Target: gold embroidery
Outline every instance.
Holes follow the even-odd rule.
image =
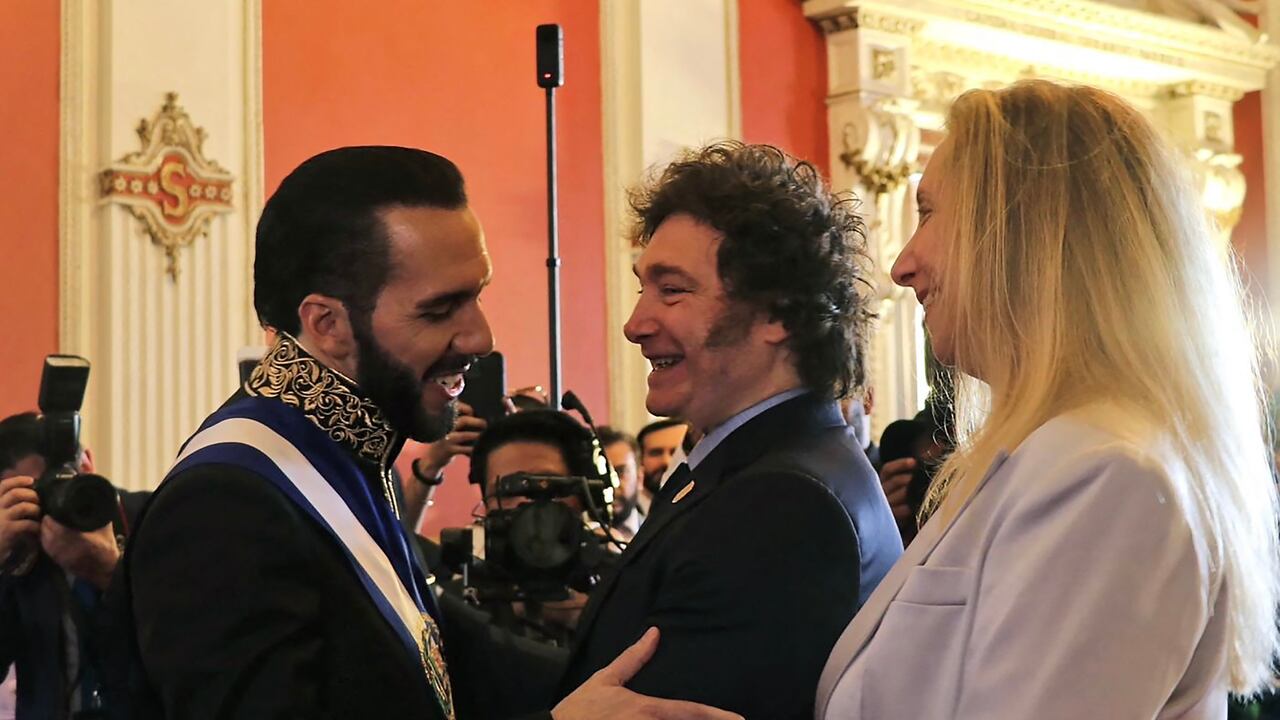
[[[429,682],[439,702],[447,720],[454,720],[455,716],[450,681],[442,650],[442,644],[438,626],[427,613],[422,613],[424,625],[420,650],[423,664]]]
[[[354,381],[314,359],[287,333],[279,332],[275,344],[255,369],[244,387],[249,395],[278,399],[285,404],[299,409],[334,441],[352,449],[360,456],[379,465],[385,486],[390,482],[388,468],[391,453],[398,443],[397,436],[376,404],[356,393]],[[393,493],[389,499],[395,508]]]
[[[278,331],[275,344],[255,369],[243,388],[248,395],[276,399],[299,410],[334,441],[352,449],[360,456],[378,465],[386,499],[398,517],[400,513],[389,468],[392,451],[398,446],[398,437],[379,408],[371,401],[358,394],[354,381],[324,365],[308,354],[291,335]],[[438,627],[430,615],[423,613],[423,628],[417,641],[425,675],[448,720],[455,720],[453,700]]]

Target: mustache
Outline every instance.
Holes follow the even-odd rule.
[[[452,354],[443,357],[430,367],[426,373],[426,377],[433,377],[441,375],[451,374],[465,372],[469,367],[479,357],[475,355]]]

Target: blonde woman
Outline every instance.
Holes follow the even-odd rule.
[[[933,516],[839,640],[824,670],[817,698],[817,718],[1038,719],[1224,718],[1228,691],[1248,694],[1268,685],[1277,641],[1277,516],[1250,337],[1229,261],[1217,245],[1178,156],[1134,109],[1101,90],[1037,81],[962,95],[950,111],[948,136],[933,156],[919,186],[920,227],[893,267],[894,281],[915,290],[937,357],[957,370],[958,451],[944,465],[927,504]]]

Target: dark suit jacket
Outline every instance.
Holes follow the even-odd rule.
[[[145,510],[126,555],[125,568],[137,646],[147,689],[169,720],[309,718],[440,718],[443,714],[423,678],[422,666],[410,657],[361,584],[336,541],[269,481],[238,466],[209,464],[193,467],[166,480]]]
[[[592,594],[579,626],[579,639],[560,691],[566,695],[634,642],[651,625],[663,632],[656,654],[627,686],[645,695],[690,700],[732,710],[751,718],[812,718],[817,681],[829,651],[869,591],[902,552],[897,530],[875,474],[835,404],[809,393],[787,401],[759,415],[732,433],[693,472],[694,488],[677,502],[673,479],[656,498],[649,517],[611,575]]]
[[[63,622],[72,601],[64,571],[43,553],[28,574],[21,576],[0,576],[0,678],[5,677],[11,664],[18,674],[16,717],[20,720],[33,718],[57,720],[67,717],[70,679],[65,666],[66,635]],[[76,627],[91,656],[80,658],[81,664],[91,663],[100,668],[115,656],[114,648],[108,647],[105,612],[101,608],[88,615],[76,614]],[[120,492],[123,517],[114,523],[117,534],[124,533],[150,494],[146,492]]]

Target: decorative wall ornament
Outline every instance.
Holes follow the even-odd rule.
[[[930,26],[946,23],[946,32],[957,32],[956,22],[988,30],[1000,30],[1030,38],[1163,63],[1195,65],[1205,58],[1264,69],[1276,61],[1277,48],[1260,35],[1247,36],[1223,29],[1218,21],[1200,22],[1176,12],[1154,12],[1132,6],[1145,4],[1219,6],[1230,4],[1257,5],[1249,0],[992,0],[952,0],[937,2],[930,0],[805,0],[805,13],[828,35],[852,29],[872,29],[929,40]],[[1209,14],[1225,17],[1217,9]]]
[[[896,59],[895,53],[891,50],[876,48],[872,50],[872,61],[874,78],[878,80],[882,80],[893,76],[897,70]]]
[[[1198,80],[1191,80],[1172,84],[1165,87],[1164,92],[1168,97],[1173,98],[1195,96],[1202,96],[1234,103],[1239,101],[1245,94],[1243,90],[1216,83],[1211,83]]]
[[[1241,155],[1234,153],[1225,153],[1202,147],[1192,153],[1192,166],[1204,205],[1214,222],[1218,235],[1219,246],[1225,250],[1230,247],[1232,230],[1240,220],[1246,188],[1245,178],[1239,167],[1242,161]]]
[[[177,102],[177,93],[169,92],[161,109],[151,120],[143,119],[136,130],[143,149],[127,154],[100,173],[101,195],[108,201],[124,205],[144,226],[144,232],[166,253],[166,273],[175,281],[179,273],[177,252],[207,234],[214,215],[233,211],[233,176],[216,162],[206,158],[203,153],[206,131],[192,123],[187,113]]]
[[[857,174],[866,188],[874,195],[882,195],[893,191],[900,187],[909,177],[913,171],[912,167],[906,163],[901,163],[894,165],[876,165],[851,153],[845,153],[840,156],[845,165]]]
[[[829,34],[852,29],[872,29],[900,35],[914,35],[923,27],[924,22],[891,13],[884,13],[865,7],[854,7],[845,11],[816,19],[823,31]]]

